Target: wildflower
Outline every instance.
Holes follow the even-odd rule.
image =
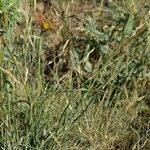
[[[46,16],[40,15],[36,17],[36,21],[37,23],[40,27],[42,32],[49,31],[56,31],[57,29],[57,24],[53,19],[49,17],[49,18],[44,17]]]

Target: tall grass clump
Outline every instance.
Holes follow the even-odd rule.
[[[61,150],[77,149],[86,150],[146,150],[150,149],[150,105],[149,101],[150,97],[150,63],[149,65],[150,56],[149,52],[150,46],[150,40],[149,36],[150,28],[149,4],[145,1],[139,1],[146,6],[139,11],[136,1],[90,1],[76,1],[72,0],[60,1],[36,1],[0,0],[0,104],[0,149],[5,150]]]

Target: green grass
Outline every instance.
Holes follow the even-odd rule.
[[[55,13],[61,13],[59,6],[63,9],[67,8],[62,16],[61,26],[57,34],[49,32],[41,33],[39,28],[34,23],[33,9],[36,7],[36,1],[28,1],[27,4],[31,4],[30,8],[22,9],[21,1],[7,0],[9,1],[1,0],[0,3],[0,103],[0,149],[5,150],[90,150],[150,150],[150,123],[149,119],[150,115],[150,72],[150,55],[149,51],[150,47],[150,37],[149,39],[150,25],[148,11],[145,7],[139,12],[134,12],[130,7],[130,1],[126,4],[122,3],[121,7],[116,1],[112,4],[111,25],[109,23],[111,18],[107,17],[107,11],[102,14],[98,11],[104,2],[96,1],[92,1],[84,6],[94,4],[93,10],[97,11],[93,13],[89,12],[84,12],[86,17],[83,17],[80,9],[72,10],[72,6],[76,6],[78,1],[64,1],[53,2],[57,9]],[[130,11],[128,14],[121,12],[120,8],[126,5]],[[57,44],[53,41],[54,38],[61,41]],[[74,10],[75,16],[68,18]],[[73,27],[77,23],[78,28]],[[120,9],[115,11],[116,6]],[[24,8],[26,3],[23,3]]]

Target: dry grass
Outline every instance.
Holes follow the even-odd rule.
[[[26,150],[77,150],[150,150],[150,123],[149,119],[150,115],[150,75],[149,53],[150,45],[149,31],[150,33],[149,10],[149,0],[113,1],[108,0],[104,1],[99,0],[83,1],[79,0],[51,1],[10,1],[7,2],[0,0],[0,49],[0,130],[0,149],[5,150]]]

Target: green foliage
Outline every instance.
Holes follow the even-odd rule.
[[[87,22],[85,24],[85,30],[87,33],[89,37],[89,38],[93,38],[98,44],[100,42],[98,41],[105,42],[103,41],[108,41],[108,35],[103,33],[100,31],[99,31],[96,23],[95,20],[89,17],[87,20]]]
[[[149,15],[138,17],[141,12],[137,14],[130,13],[128,18],[123,18],[110,16],[107,18],[103,18],[99,23],[99,15],[96,19],[97,12],[86,18],[74,33],[70,18],[65,20],[61,35],[60,42],[56,46],[49,38],[54,39],[57,35],[50,33],[44,33],[42,36],[34,23],[33,18],[27,18],[27,23],[22,25],[23,29],[19,37],[15,37],[14,26],[21,18],[22,12],[20,12],[20,2],[16,0],[4,1],[0,0],[0,7],[1,27],[6,31],[0,35],[0,133],[0,149],[17,150],[27,149],[32,150],[87,149],[97,150],[116,149],[126,150],[143,149],[150,149],[149,142],[150,138],[149,105],[149,100],[150,96],[149,87],[150,78],[149,75],[150,69],[149,65],[150,56],[149,51],[150,45],[149,34],[150,30]],[[75,1],[65,1],[66,9],[72,9],[71,4]],[[46,75],[45,71],[46,67],[50,70]],[[111,2],[119,7],[117,1]],[[98,7],[101,1],[95,1]],[[51,43],[55,45],[52,47],[48,47]],[[45,50],[42,45],[48,45]],[[60,0],[57,5],[61,2]]]
[[[134,15],[131,13],[129,16],[128,20],[123,31],[124,36],[127,37],[132,34],[134,25]]]

